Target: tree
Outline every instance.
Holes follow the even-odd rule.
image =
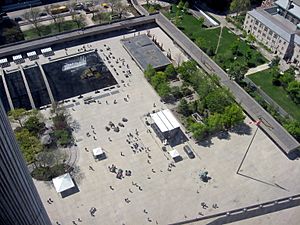
[[[189,61],[184,62],[178,67],[178,71],[179,73],[181,78],[185,81],[189,81],[194,74],[198,71],[197,63],[195,61],[191,60]]]
[[[182,99],[181,99],[179,104],[178,107],[178,112],[186,117],[190,116],[191,114],[191,109],[190,111],[188,103],[184,98]]]
[[[226,128],[230,128],[244,121],[245,117],[245,116],[241,108],[236,104],[232,104],[232,105],[226,107],[222,116],[223,123]]]
[[[23,127],[22,120],[26,114],[27,111],[25,110],[27,109],[21,108],[17,109],[15,109],[8,112],[8,114],[9,118],[13,120],[13,121],[17,121],[21,127]]]
[[[295,79],[295,73],[293,69],[288,69],[290,70],[286,70],[283,74],[284,75],[281,75],[279,79],[281,83],[281,86],[284,86],[282,87],[287,88],[290,82],[294,81]]]
[[[23,155],[27,163],[31,163],[35,162],[36,158],[36,155],[42,151],[43,149],[43,147],[39,140],[34,136],[26,129],[22,129],[16,133],[16,138],[18,142]]]
[[[11,43],[19,41],[24,40],[24,35],[20,29],[19,27],[15,26],[11,28],[7,28],[3,29],[3,35],[5,38],[5,43]]]
[[[60,17],[59,14],[53,14],[52,12],[52,8],[56,8],[60,6],[59,5],[55,5],[49,6],[51,5],[46,5],[44,8],[48,15],[50,15],[52,19],[54,24],[58,27],[59,32],[61,32],[61,27],[58,23],[58,18]]]
[[[172,96],[176,99],[179,99],[183,97],[183,95],[179,86],[174,86],[172,87],[171,88],[171,92]]]
[[[184,12],[188,12],[187,11],[189,7],[189,5],[188,1],[186,1],[183,6],[183,8],[182,8]]]
[[[144,72],[144,75],[148,81],[150,81],[152,77],[156,74],[156,72],[152,65],[149,64]]]
[[[222,130],[224,127],[224,122],[222,114],[216,113],[214,114],[213,114],[208,117],[206,122],[209,132],[214,132]]]
[[[217,112],[218,113],[223,113],[225,108],[232,103],[232,100],[230,96],[229,98],[229,94],[227,90],[220,88],[210,92],[205,98],[204,101],[205,101],[205,105],[210,112],[213,113]]]
[[[180,1],[177,6],[180,10],[183,10],[185,3],[182,1]]]
[[[196,123],[192,123],[189,128],[193,134],[193,136],[197,141],[201,141],[202,140],[206,137],[208,133],[207,130],[208,132],[206,125],[204,124],[199,123],[195,122]]]
[[[111,8],[111,12],[112,16],[117,9],[119,7],[122,5],[121,0],[108,0],[109,3]]]
[[[72,19],[76,24],[78,28],[81,28],[85,26],[85,16],[82,14],[78,14],[75,12],[73,12],[71,13]]]
[[[31,134],[37,137],[42,131],[45,127],[45,123],[40,122],[38,117],[36,116],[31,116],[25,121],[24,126],[24,128],[28,130]]]
[[[285,129],[299,141],[300,141],[300,122],[296,120],[291,120],[287,121],[284,125]]]
[[[30,10],[25,12],[26,13],[22,16],[27,20],[34,26],[34,27],[36,31],[39,36],[42,36],[39,24],[38,22],[40,11],[38,8],[30,8]]]
[[[237,16],[238,16],[240,12],[242,12],[247,11],[250,6],[251,5],[250,0],[232,0],[232,1],[230,5],[230,11],[232,12],[236,12]]]
[[[157,89],[159,85],[163,84],[161,83],[166,83],[167,79],[165,73],[160,71],[158,72],[153,76],[152,76],[150,81],[151,85],[155,88],[153,89]]]
[[[241,62],[235,61],[230,65],[229,72],[230,78],[235,80],[238,84],[239,83],[244,79],[244,76],[247,71],[248,67],[247,68],[246,62]]]
[[[177,77],[177,73],[175,67],[174,68],[173,64],[168,65],[165,69],[165,71],[164,71],[167,78],[170,79],[175,79]]]
[[[69,145],[70,143],[71,145],[72,140],[71,133],[66,130],[55,130],[54,133],[54,135],[57,140],[58,144],[65,147]]]
[[[300,104],[300,82],[296,80],[295,80],[293,81],[292,81],[288,84],[287,91],[292,100],[297,104]]]

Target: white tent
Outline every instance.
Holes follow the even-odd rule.
[[[41,50],[42,55],[43,54],[52,52],[52,48],[50,47],[42,49]]]
[[[7,58],[2,58],[4,59],[0,59],[0,64],[3,64],[8,62]]]
[[[13,56],[13,60],[15,61],[20,60],[22,59],[22,55],[18,54],[20,55],[17,55]]]
[[[176,149],[169,151],[169,153],[173,159],[174,159],[178,157],[180,157],[180,155]]]
[[[165,132],[173,130],[180,127],[180,125],[176,118],[174,116],[169,109],[166,109],[150,115],[156,125],[157,125],[161,132]]]
[[[74,184],[72,179],[69,173],[68,173],[61,175],[62,176],[57,177],[52,180],[55,188],[58,193],[60,193],[71,188],[75,187],[75,184]]]
[[[37,55],[35,51],[30,51],[32,52],[28,52],[27,55],[29,57],[35,57]]]
[[[104,153],[101,147],[97,147],[99,148],[96,148],[92,150],[93,154],[95,157],[100,156],[103,154],[104,154]]]

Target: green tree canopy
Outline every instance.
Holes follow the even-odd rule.
[[[27,111],[25,110],[27,109],[21,108],[17,109],[15,109],[8,112],[8,114],[9,118],[13,120],[13,121],[17,121],[21,127],[23,126],[22,121],[22,120],[26,114]]]
[[[288,84],[287,91],[292,100],[297,104],[300,104],[300,82],[295,80],[293,81],[292,81]]]
[[[225,127],[228,128],[234,127],[236,125],[244,121],[245,117],[245,116],[242,109],[236,104],[232,104],[232,105],[226,107],[224,112],[222,116],[222,119]]]
[[[41,131],[45,128],[45,124],[39,121],[39,118],[36,116],[30,116],[26,121],[24,124],[24,128],[25,128],[31,133],[35,136],[36,136],[41,133]]]
[[[198,71],[197,63],[195,61],[191,60],[189,61],[184,62],[178,67],[178,71],[182,79],[186,81],[189,81],[190,79],[193,75],[194,74]]]
[[[39,139],[34,136],[26,129],[20,129],[16,134],[16,138],[18,142],[23,155],[27,163],[30,163],[28,164],[35,162],[36,158],[36,155],[42,151],[43,149],[43,147],[39,140]]]
[[[218,113],[214,113],[216,114],[213,114],[208,117],[206,122],[209,132],[214,132],[222,130],[224,128],[224,124],[223,115]]]
[[[165,71],[164,71],[167,78],[170,79],[175,79],[177,77],[177,73],[175,67],[174,68],[173,64],[168,65],[165,69]]]
[[[150,81],[152,77],[156,74],[156,72],[152,65],[149,64],[144,72],[144,75],[148,81]]]
[[[238,16],[240,12],[242,12],[247,11],[251,4],[250,0],[232,0],[231,4],[230,5],[230,11],[232,12],[236,12]]]
[[[289,120],[291,121],[286,121],[288,122],[284,124],[285,129],[299,141],[300,141],[300,122],[295,120]]]
[[[228,91],[222,88],[220,88],[210,92],[205,98],[205,105],[207,108],[211,113],[216,113],[214,112],[220,113],[224,112],[225,107],[231,104],[232,102],[232,100],[230,96]]]
[[[197,141],[201,141],[202,140],[207,136],[207,132],[208,130],[205,124],[198,123],[194,122],[196,123],[192,123],[189,128],[193,134],[193,136]]]
[[[184,99],[181,99],[179,104],[178,107],[178,112],[183,115],[187,117],[187,116],[191,115],[191,111],[190,111],[188,102],[183,98]]]

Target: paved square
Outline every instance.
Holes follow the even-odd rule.
[[[183,157],[183,161],[176,163],[169,172],[167,167],[172,161],[167,153],[161,150],[162,145],[153,132],[149,134],[145,119],[145,115],[155,109],[166,109],[165,105],[159,101],[159,97],[144,78],[142,72],[121,45],[121,36],[90,43],[94,48],[98,48],[100,54],[107,54],[106,50],[100,53],[100,49],[105,49],[104,44],[108,45],[116,59],[121,58],[125,59],[125,66],[120,66],[113,61],[115,72],[106,60],[104,61],[119,84],[114,89],[87,94],[83,97],[98,96],[96,103],[84,104],[82,100],[75,99],[80,104],[68,109],[78,128],[74,133],[77,143],[77,148],[73,150],[77,158],[76,164],[80,169],[79,173],[74,177],[79,188],[79,192],[62,199],[55,191],[54,187],[48,183],[34,181],[53,223],[70,224],[79,217],[83,222],[78,224],[96,225],[101,224],[113,225],[118,224],[167,224],[198,217],[199,212],[207,215],[300,193],[299,178],[299,161],[290,161],[262,131],[258,130],[241,169],[242,176],[235,173],[255,132],[256,126],[250,124],[251,134],[241,135],[231,131],[229,139],[213,138],[211,144],[204,146],[196,145],[192,140],[188,143],[193,149],[196,155],[196,159],[188,159],[181,146],[175,147]],[[171,49],[171,55],[180,55],[180,51],[174,46],[172,41],[158,28],[153,28],[151,33],[156,35],[157,39],[163,43],[165,49]],[[149,147],[149,154],[144,151],[134,153],[127,141],[129,132],[133,134],[140,146]],[[113,164],[124,170],[132,170],[132,175],[119,180],[114,173],[109,172],[108,166]],[[107,155],[107,159],[95,162],[91,152],[95,147],[102,147]],[[120,127],[120,132],[104,130],[111,120],[115,125],[121,121],[124,116],[129,122],[122,122],[126,127]],[[199,178],[199,171],[205,168],[212,178],[208,183],[201,182]],[[89,209],[94,206],[97,210],[94,217],[90,216]],[[46,200],[50,197],[54,200],[54,204],[47,204]],[[205,202],[208,206],[207,210],[202,209],[201,202]],[[299,214],[299,209],[290,211],[292,215]],[[216,202],[220,208],[216,209],[211,208]],[[127,63],[132,75],[127,74]],[[78,47],[67,50],[76,52]],[[62,49],[57,55],[65,53]],[[92,137],[85,136],[88,131]],[[181,61],[186,58],[181,54]],[[137,128],[139,135],[134,135]],[[142,190],[131,183],[139,185]],[[272,224],[276,224],[276,220],[272,220]],[[95,135],[90,125],[94,127]],[[246,118],[246,125],[250,120]],[[95,169],[90,171],[89,166]],[[130,202],[126,202],[127,197]],[[85,151],[87,147],[89,152]]]

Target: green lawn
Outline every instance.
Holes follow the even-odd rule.
[[[295,104],[289,97],[286,92],[282,87],[274,86],[272,83],[272,76],[270,72],[269,74],[269,70],[265,70],[252,75],[248,76],[256,85],[260,86],[263,91],[267,94],[276,102],[288,113],[297,120],[300,121],[300,106]]]
[[[253,48],[244,41],[240,39],[237,35],[233,34],[228,28],[223,28],[222,35],[219,48],[217,54],[213,58],[219,65],[225,69],[229,67],[233,63],[244,65],[249,68],[258,66],[268,61],[257,51],[257,50]],[[211,29],[207,29],[203,28],[201,22],[196,18],[192,15],[188,13],[184,13],[178,9],[176,5],[172,5],[172,12],[166,12],[165,15],[180,29],[193,41],[200,39],[202,40],[202,44],[197,43],[206,53],[208,49],[214,53],[216,49],[219,37],[220,32],[220,28]],[[238,47],[238,54],[233,54],[232,46],[235,42]],[[179,16],[182,19],[178,19]]]
[[[42,36],[50,35],[51,34],[55,34],[59,33],[57,25],[53,24],[49,24],[51,25],[43,25],[40,27]],[[61,26],[61,32],[72,30],[78,28],[76,23],[72,21],[64,21]],[[38,33],[37,33],[35,28],[32,28],[32,29],[24,31],[23,32],[24,36],[26,40],[34,39],[39,37]]]

